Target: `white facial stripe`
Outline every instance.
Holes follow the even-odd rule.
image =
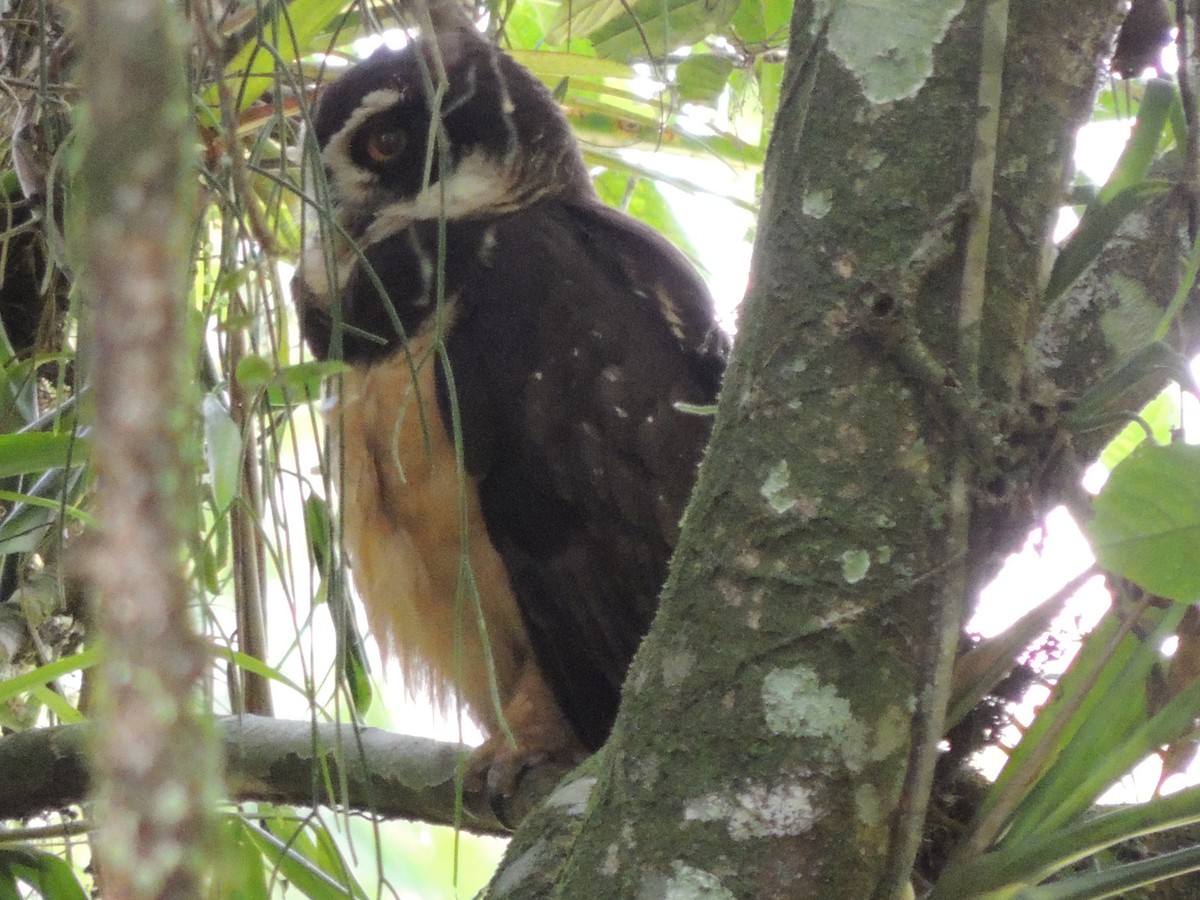
[[[366,232],[364,245],[369,247],[419,220],[435,220],[443,217],[448,221],[476,216],[485,211],[500,211],[518,206],[513,192],[514,178],[485,153],[478,151],[464,158],[448,177],[423,189],[416,197],[389,204],[378,212]]]
[[[320,235],[314,232],[309,235],[305,246],[298,260],[296,273],[316,298],[329,299],[332,294],[330,279],[332,273],[327,265],[326,248],[320,239]],[[357,260],[357,253],[343,240],[331,238],[334,242],[335,264],[338,290],[346,286]]]
[[[336,180],[336,185],[331,185],[331,189],[336,191],[341,201],[352,204],[366,201],[379,178],[375,173],[355,166],[350,155],[351,137],[368,118],[397,104],[401,99],[401,93],[394,89],[380,89],[368,93],[340,129],[329,139],[322,153],[322,161],[331,173],[331,177]]]

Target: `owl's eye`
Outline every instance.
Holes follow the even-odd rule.
[[[406,145],[406,137],[403,131],[395,128],[382,127],[371,131],[367,138],[366,149],[372,161],[382,164],[391,162],[402,154]]]

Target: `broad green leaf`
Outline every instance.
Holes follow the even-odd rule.
[[[212,867],[213,877],[209,889],[209,895],[212,900],[268,900],[270,893],[267,881],[268,868],[256,843],[246,831],[245,821],[239,816],[231,815],[222,822],[219,835],[220,864]]]
[[[0,435],[0,478],[42,472],[67,465],[78,466],[86,462],[88,454],[88,444],[86,440],[69,433],[58,433],[31,432],[27,433]]]
[[[1094,516],[1085,528],[1100,565],[1159,596],[1186,603],[1200,600],[1200,567],[1196,567],[1196,553],[1200,543],[1200,446],[1178,443],[1165,446],[1142,445],[1117,466],[1093,504]]]
[[[728,24],[738,7],[740,0],[641,0],[630,4],[628,12],[623,4],[620,13],[588,34],[599,57],[621,59],[644,58],[660,58],[677,49],[693,44],[718,31]]]
[[[222,514],[227,511],[238,494],[242,467],[242,441],[240,431],[223,404],[217,397],[210,393],[203,399],[204,439],[204,455],[212,487],[217,513]]]
[[[739,39],[748,44],[760,44],[770,42],[783,43],[788,37],[787,31],[793,7],[791,0],[742,0],[732,19],[732,27]]]
[[[261,356],[255,355],[246,355],[238,361],[235,374],[237,381],[248,390],[253,391],[266,386],[270,381],[274,373],[274,367],[271,361]]]
[[[275,371],[267,384],[267,398],[270,405],[276,408],[289,408],[297,404],[311,401],[320,397],[323,383],[328,379],[347,371],[346,363],[336,360],[310,361],[282,366]]]
[[[684,101],[714,105],[726,88],[734,66],[730,58],[710,54],[693,54],[678,65],[676,75],[676,82],[680,98]]]
[[[572,2],[559,4],[556,16],[547,29],[544,38],[546,42],[552,45],[563,45],[576,38],[586,38],[606,22],[620,14],[624,8],[620,0],[572,0]]]
[[[622,62],[574,53],[536,50],[511,50],[508,54],[539,78],[551,84],[565,77],[575,79],[612,79],[630,81],[637,77],[637,72],[630,66]]]

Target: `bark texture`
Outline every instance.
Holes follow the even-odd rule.
[[[81,52],[79,76],[87,111],[79,186],[82,209],[75,223],[80,263],[79,284],[90,323],[99,531],[87,553],[86,568],[98,595],[97,620],[105,650],[93,758],[100,869],[106,898],[196,897],[200,892],[220,785],[211,723],[198,710],[193,691],[208,662],[205,648],[193,631],[182,567],[187,493],[196,480],[186,454],[189,400],[184,371],[189,356],[184,321],[195,196],[194,143],[181,27],[175,6],[165,0],[94,1],[83,4],[77,36]]]
[[[572,827],[537,816],[521,829],[490,896],[892,897],[904,894],[940,729],[948,665],[965,603],[1032,524],[1044,497],[1030,493],[1057,432],[1028,428],[1029,345],[1038,325],[1049,229],[1070,167],[1071,136],[1088,114],[1101,58],[1115,26],[1116,3],[1106,0],[1054,4],[1013,3],[999,36],[984,29],[988,3],[866,4],[797,3],[781,102],[768,160],[752,280],[710,447],[654,628],[633,664],[614,735],[579,786],[591,790]],[[977,136],[981,74],[1002,84],[999,124]],[[977,302],[966,297],[968,261],[987,273]],[[986,253],[969,259],[967,233],[982,226]],[[963,199],[982,156],[983,193]],[[902,36],[879,28],[879,17],[908,23]],[[990,40],[999,71],[980,71]]]

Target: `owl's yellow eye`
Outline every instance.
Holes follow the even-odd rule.
[[[373,161],[381,164],[390,162],[399,157],[406,147],[406,138],[403,131],[393,128],[378,128],[368,135],[366,147],[368,154]]]

